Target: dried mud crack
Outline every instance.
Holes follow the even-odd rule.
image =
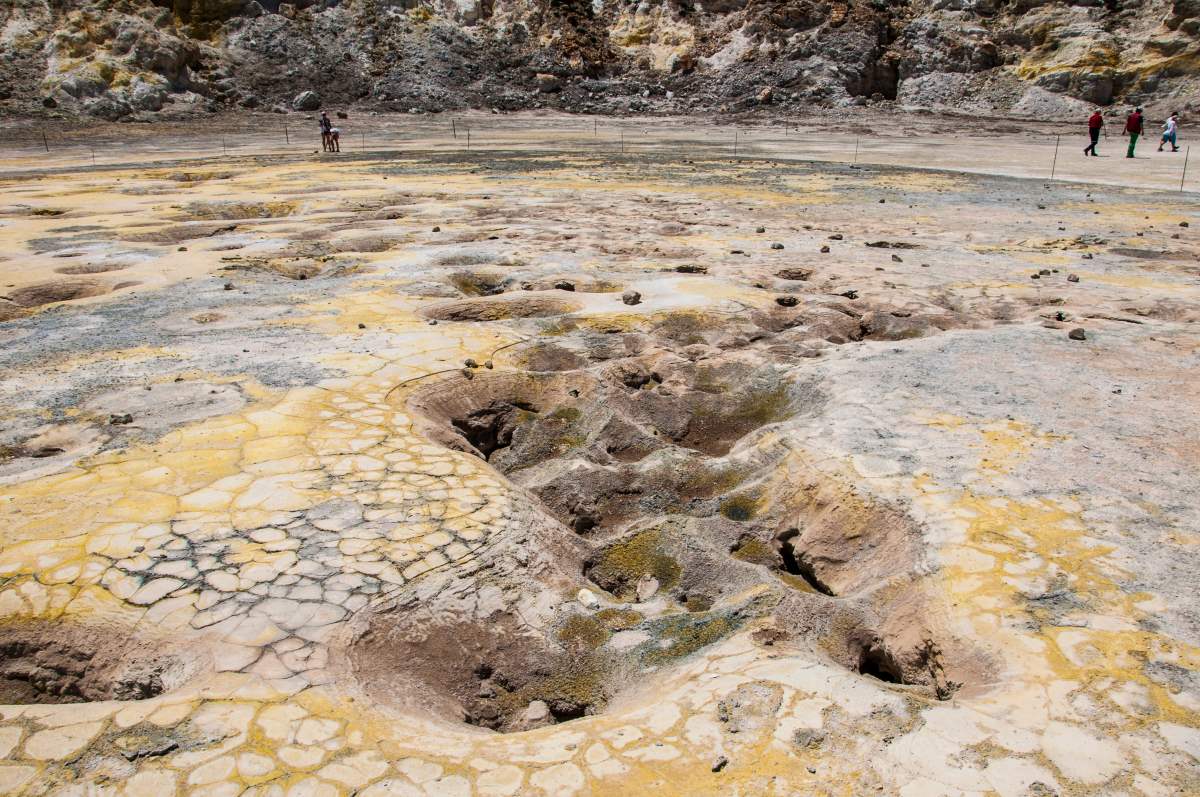
[[[225,794],[259,797],[437,795],[1153,793],[1194,790],[1200,685],[1195,598],[1194,493],[1197,285],[1196,203],[1182,199],[968,174],[680,155],[645,132],[635,156],[601,157],[576,141],[454,153],[414,135],[404,153],[240,157],[181,163],[147,150],[122,165],[4,177],[0,394],[0,792],[38,796],[95,787],[118,795]]]

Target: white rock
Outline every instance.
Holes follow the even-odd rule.
[[[579,590],[576,597],[578,601],[582,606],[590,611],[594,611],[600,607],[600,603],[596,595],[589,589],[584,588]]]

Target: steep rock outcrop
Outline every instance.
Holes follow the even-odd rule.
[[[864,0],[509,0],[188,0],[12,0],[0,9],[0,104],[5,110],[92,114],[110,120],[145,114],[286,105],[299,91],[312,89],[333,105],[365,104],[390,110],[440,110],[467,106],[509,109],[546,106],[589,112],[683,112],[700,109],[743,110],[764,104],[896,102],[933,108],[1020,110],[1036,88],[1041,108],[1073,114],[1080,104],[1160,101],[1185,109],[1200,96],[1200,3],[1196,0],[912,0],[896,3]]]

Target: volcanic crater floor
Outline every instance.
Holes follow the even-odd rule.
[[[1158,795],[1200,793],[1200,242],[1200,205],[1193,196],[907,168],[680,157],[678,152],[586,154],[545,147],[518,150],[160,159],[132,148],[126,164],[0,174],[0,793],[8,794],[251,797],[515,795]]]

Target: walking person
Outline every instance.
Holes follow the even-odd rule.
[[[1163,152],[1163,146],[1169,142],[1172,147],[1172,152],[1176,152],[1180,149],[1177,145],[1178,113],[1174,113],[1166,120],[1158,151]]]
[[[1100,109],[1096,109],[1088,121],[1090,140],[1089,146],[1084,148],[1084,155],[1098,156],[1096,149],[1102,130],[1104,130],[1104,119]]]
[[[1136,144],[1140,136],[1144,135],[1144,124],[1143,109],[1139,106],[1127,119],[1124,130],[1123,135],[1128,135],[1130,139],[1126,157],[1131,158],[1135,157],[1135,150]]]
[[[332,123],[326,111],[322,111],[320,117],[319,123],[321,134],[323,151],[331,151],[332,147]]]

